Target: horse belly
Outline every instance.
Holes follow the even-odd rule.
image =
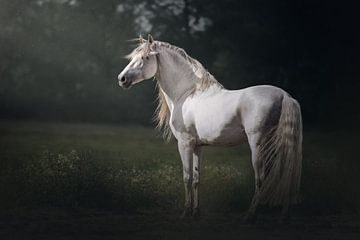
[[[198,133],[199,141],[201,145],[225,145],[229,146],[238,145],[244,142],[246,142],[247,138],[243,128],[239,127],[233,127],[229,128],[224,128],[217,132],[215,131],[211,132],[205,131],[199,131]]]
[[[247,138],[244,129],[241,123],[240,117],[236,113],[236,111],[227,110],[222,109],[220,112],[214,111],[197,116],[195,122],[196,131],[198,136],[198,139],[201,144],[208,145],[237,145],[243,143]]]

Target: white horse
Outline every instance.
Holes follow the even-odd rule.
[[[254,220],[256,216],[256,209],[259,204],[267,204],[271,206],[282,206],[282,214],[283,218],[288,216],[289,205],[298,202],[302,162],[302,124],[300,107],[297,101],[283,90],[276,87],[264,85],[251,87],[239,90],[227,90],[196,60],[192,58],[182,49],[164,42],[156,41],[149,35],[147,40],[139,38],[140,44],[128,57],[131,61],[118,76],[120,86],[126,89],[146,79],[156,78],[159,89],[159,105],[157,109],[158,127],[163,128],[167,136],[174,135],[178,142],[178,148],[183,166],[183,177],[185,188],[185,216],[191,215],[195,216],[199,214],[199,191],[201,150],[204,145],[237,145],[247,141],[251,149],[252,163],[255,175],[255,192],[246,217],[247,220]]]

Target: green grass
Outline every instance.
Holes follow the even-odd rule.
[[[0,186],[1,192],[0,204],[2,209],[12,209],[22,207],[31,209],[49,207],[72,208],[89,208],[104,209],[126,213],[177,213],[181,211],[183,202],[182,168],[175,141],[165,143],[158,132],[150,128],[127,126],[25,122],[4,122],[0,123]],[[303,202],[297,209],[301,212],[312,214],[329,214],[343,212],[360,212],[359,174],[360,170],[359,154],[355,147],[357,133],[335,132],[305,132],[302,188]],[[243,212],[247,207],[253,194],[253,175],[248,147],[245,145],[238,147],[224,148],[206,147],[204,153],[204,159],[201,164],[202,168],[200,199],[203,212],[213,213]]]

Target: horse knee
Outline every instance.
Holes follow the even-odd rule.
[[[192,182],[192,186],[195,190],[198,186],[199,184],[199,179],[198,178],[194,178]]]
[[[193,172],[192,184],[193,186],[196,185],[196,187],[199,183],[199,179],[200,181],[199,177],[199,173],[196,171]]]
[[[183,181],[185,185],[185,186],[190,187],[191,185],[191,179],[190,174],[188,174],[184,173],[183,180]]]

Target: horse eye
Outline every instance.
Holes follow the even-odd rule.
[[[146,59],[149,59],[149,56],[146,56]]]
[[[144,59],[142,55],[141,59],[144,60]]]

